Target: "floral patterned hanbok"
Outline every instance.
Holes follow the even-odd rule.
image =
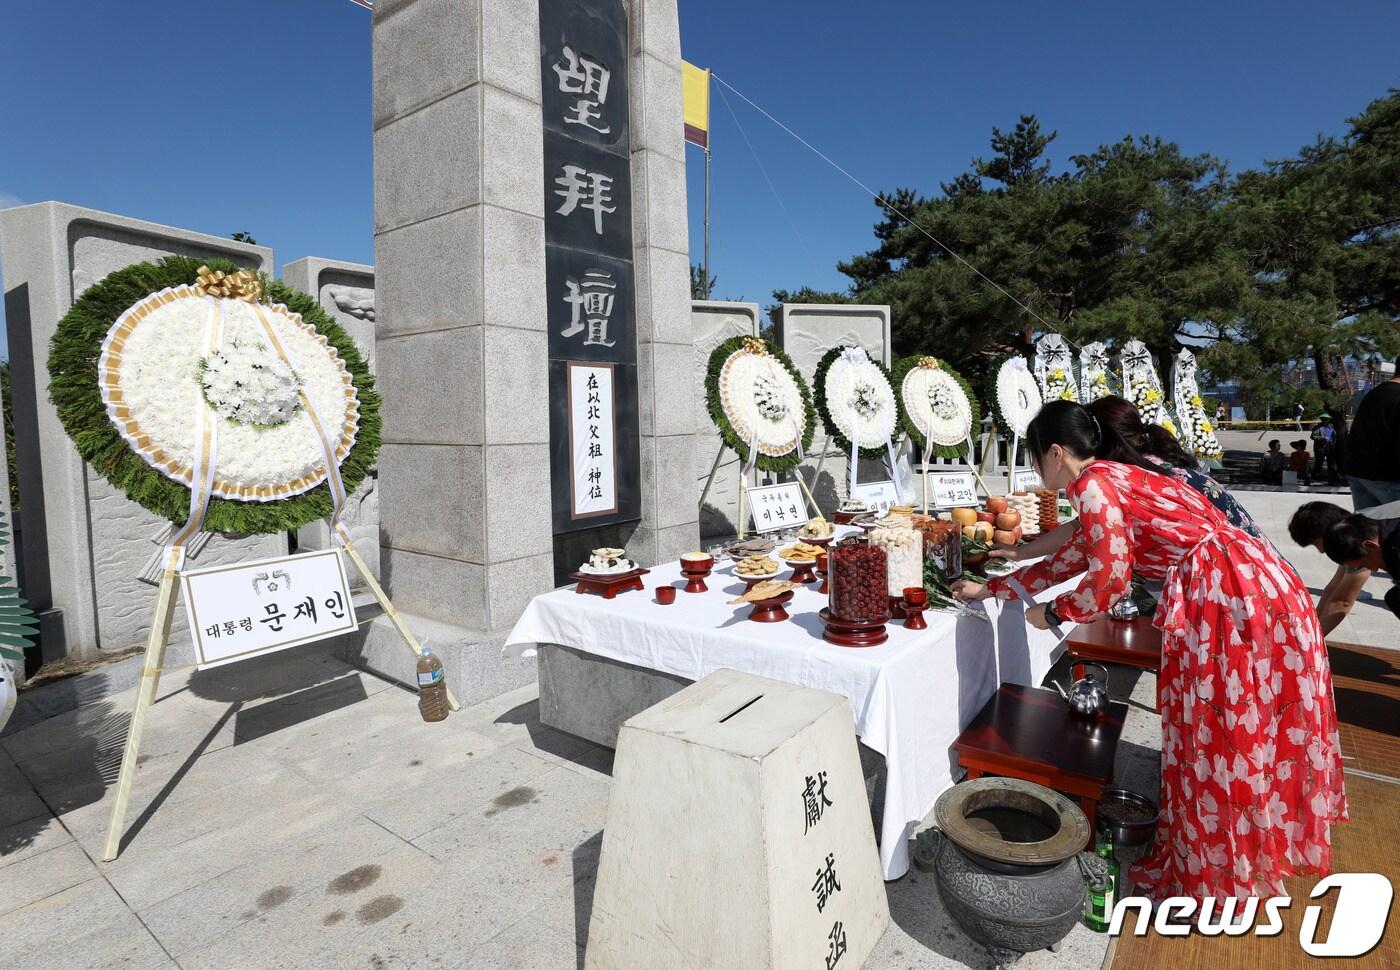
[[[1129,872],[1139,892],[1159,899],[1171,896],[1242,898],[1284,892],[1282,879],[1295,873],[1331,871],[1331,823],[1348,818],[1327,646],[1307,588],[1269,542],[1238,529],[1201,494],[1172,477],[1125,464],[1095,460],[1066,490],[1080,517],[1080,529],[1057,553],[1013,575],[1033,594],[1084,572],[1079,588],[1055,599],[1055,611],[1066,621],[1085,622],[1103,615],[1128,589],[1132,572],[1165,584],[1154,621],[1164,634],[1157,700],[1162,723],[1161,817],[1152,848]],[[989,583],[996,596],[1011,597],[1005,577]]]

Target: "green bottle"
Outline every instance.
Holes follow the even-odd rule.
[[[1095,872],[1089,884],[1089,893],[1084,912],[1086,926],[1096,932],[1106,932],[1109,928],[1116,899],[1119,880],[1119,865],[1114,855],[1111,829],[1106,826],[1099,826],[1094,853],[1106,862],[1106,871],[1101,877]]]

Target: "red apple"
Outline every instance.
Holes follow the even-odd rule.
[[[979,511],[977,514],[977,521],[990,524],[994,524],[997,517],[995,513],[988,511]]]
[[[1001,496],[987,498],[985,505],[987,511],[995,514],[999,514],[1008,510],[1008,503],[1006,498]]]
[[[1009,545],[1015,545],[1017,541],[1014,531],[998,530],[993,533],[993,541],[998,544]]]
[[[1019,543],[1023,537],[1023,532],[1022,527],[1019,525],[1012,530],[1016,542]]]
[[[998,530],[1010,531],[1020,525],[1021,521],[1021,513],[1014,511],[1003,511],[995,516],[994,524]]]

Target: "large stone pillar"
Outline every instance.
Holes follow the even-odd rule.
[[[618,329],[635,312],[635,364],[622,360],[619,373],[635,365],[637,427],[618,421],[640,456],[639,510],[631,520],[560,532],[558,497],[551,494],[551,321],[567,292],[551,292],[546,262],[546,220],[558,221],[557,172],[546,172],[545,101],[565,79],[543,64],[540,25],[541,3],[569,7],[567,0],[380,0],[374,12],[376,327],[379,383],[385,399],[380,475],[381,569],[397,606],[424,619],[492,633],[509,628],[531,597],[552,587],[593,545],[622,545],[646,565],[677,554],[698,542],[694,466],[695,416],[687,388],[691,363],[683,129],[675,0],[636,0],[630,5],[621,61],[609,68],[628,83],[631,238],[635,301],[613,315]]]

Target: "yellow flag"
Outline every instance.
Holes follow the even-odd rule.
[[[685,141],[708,150],[710,71],[682,61],[683,112]]]

